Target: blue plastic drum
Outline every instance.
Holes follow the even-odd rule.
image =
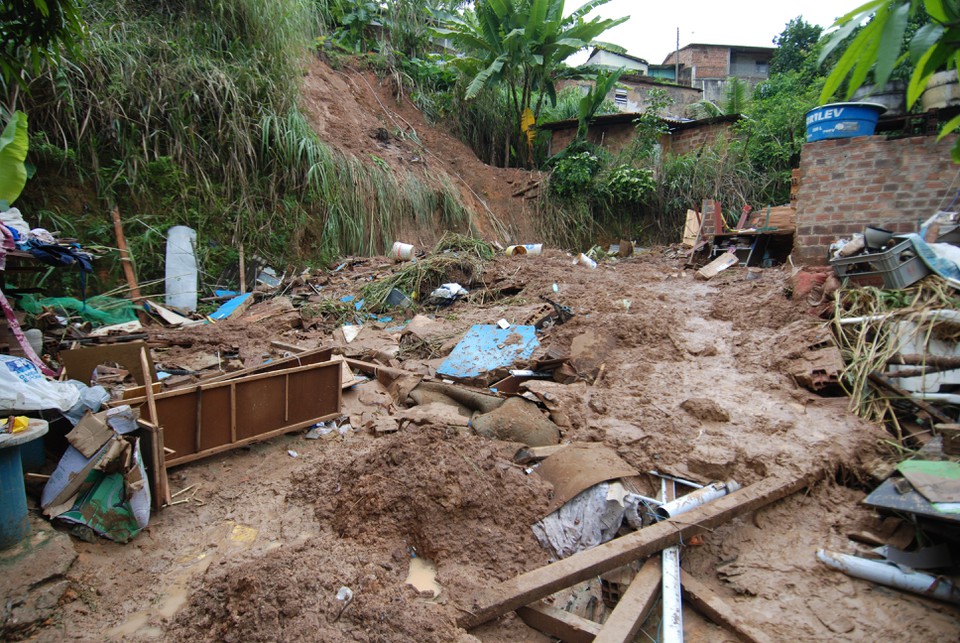
[[[879,117],[887,108],[877,103],[848,102],[827,104],[810,110],[806,115],[806,142],[813,142],[822,140],[868,136],[874,133]]]

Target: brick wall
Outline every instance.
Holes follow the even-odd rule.
[[[952,184],[960,167],[951,161],[950,151],[956,137],[951,136],[938,143],[934,137],[916,137],[888,141],[883,135],[807,143],[803,147],[800,166],[800,183],[797,193],[797,232],[794,249],[794,259],[806,263],[826,263],[829,245],[839,237],[848,237],[870,225],[885,227],[899,233],[917,231],[918,224],[949,203],[958,185]]]
[[[728,122],[722,122],[703,126],[675,131],[663,139],[663,145],[664,151],[676,155],[680,155],[696,151],[720,138],[727,140],[733,138],[733,124]]]

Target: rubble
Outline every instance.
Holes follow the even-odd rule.
[[[948,388],[954,358],[920,341],[874,352],[855,396],[897,386],[914,404],[907,419],[901,403],[882,407],[901,422],[898,436],[850,415],[840,394],[850,383],[851,335],[872,338],[899,313],[843,307],[829,327],[821,317],[829,274],[801,297],[801,280],[786,268],[764,268],[762,280],[732,264],[707,282],[687,280],[682,296],[670,278],[684,258],[631,252],[632,242],[622,240],[617,253],[595,253],[598,270],[572,269],[572,255],[544,246],[536,256],[466,259],[455,250],[419,252],[415,261],[348,258],[325,270],[274,270],[251,293],[216,293],[203,311],[243,298],[219,317],[155,306],[132,342],[130,329],[100,338],[75,326],[75,343],[59,354],[69,376],[115,389],[114,402],[140,407],[144,478],[155,502],[148,537],[132,535],[142,554],[111,553],[121,569],[157,568],[163,576],[148,592],[157,601],[180,597],[166,618],[115,616],[110,626],[140,636],[152,627],[172,638],[203,630],[203,639],[350,638],[375,629],[384,639],[445,641],[492,635],[513,640],[530,636],[524,623],[545,633],[625,640],[645,624],[665,618],[651,606],[667,592],[685,628],[712,628],[707,619],[747,640],[780,640],[798,629],[813,638],[852,632],[869,638],[897,631],[899,605],[892,596],[868,596],[880,620],[811,618],[807,606],[787,606],[775,621],[769,608],[780,579],[770,569],[783,555],[803,573],[803,591],[841,601],[813,556],[818,547],[842,551],[850,537],[893,544],[911,554],[912,537],[899,526],[869,522],[877,515],[859,503],[867,493],[822,480],[876,473],[885,491],[899,483],[921,517],[937,516],[937,503],[896,481],[908,479],[879,447],[886,439],[909,449],[923,431],[949,434],[957,419],[950,399],[929,398],[933,373]],[[242,552],[219,545],[213,531],[239,512],[264,538]],[[619,587],[609,604],[586,615],[564,602],[600,590],[582,584],[614,570]],[[110,434],[87,420],[67,438],[83,454],[97,454]],[[919,602],[906,609],[933,634],[950,630],[951,618]],[[911,309],[912,339],[949,320]],[[81,558],[82,573],[99,581],[110,596],[119,591],[94,563]],[[75,600],[61,609],[73,623],[90,623]],[[190,551],[188,564],[162,558],[172,545]],[[761,544],[766,528],[797,542]],[[913,287],[934,300],[930,277]],[[688,507],[703,494],[710,498],[679,516],[673,506]],[[475,628],[515,609],[522,620],[508,618]],[[533,260],[520,280],[514,264]],[[678,499],[669,504],[667,487],[676,484]],[[949,345],[955,336],[943,331],[935,337]],[[910,376],[925,384],[907,392]]]

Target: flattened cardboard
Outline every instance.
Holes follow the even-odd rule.
[[[544,460],[537,470],[540,476],[552,484],[554,488],[554,496],[550,505],[544,515],[548,515],[585,490],[599,483],[615,479],[640,475],[638,471],[622,460],[614,450],[606,446],[570,445]]]
[[[66,437],[69,443],[75,448],[86,458],[91,458],[110,438],[115,432],[106,424],[106,413],[93,414],[88,410],[74,428]]]
[[[142,341],[125,343],[111,344],[61,351],[64,367],[70,379],[74,379],[90,384],[94,369],[101,364],[109,362],[117,363],[130,372],[138,384],[143,386],[145,381],[140,360],[140,349],[146,350],[149,362],[151,380],[156,381],[155,369],[146,343]]]

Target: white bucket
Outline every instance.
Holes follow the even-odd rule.
[[[574,265],[579,264],[583,265],[591,269],[595,269],[597,267],[597,263],[592,259],[585,254],[584,253],[580,253],[574,263]]]
[[[415,250],[413,245],[404,243],[398,241],[393,244],[390,255],[392,257],[401,260],[413,260]]]
[[[525,244],[523,245],[515,245],[507,247],[506,252],[507,255],[520,255],[525,254],[534,255],[538,255],[542,254],[543,244]]]

